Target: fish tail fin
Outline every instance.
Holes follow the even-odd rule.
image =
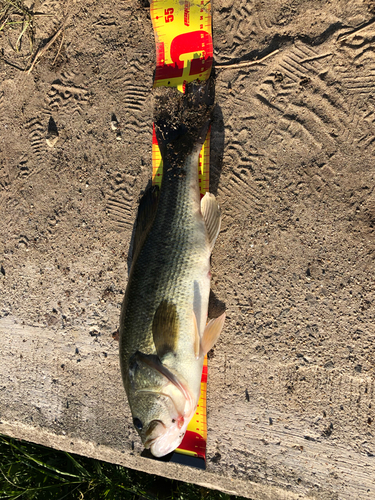
[[[158,88],[155,98],[155,106],[154,119],[156,136],[163,160],[169,152],[182,152],[186,155],[189,155],[195,147],[203,144],[210,124],[212,111],[214,104],[214,87],[212,79],[202,82],[195,81],[186,85],[185,95],[173,88]]]

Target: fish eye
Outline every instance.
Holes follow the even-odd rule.
[[[143,424],[139,418],[134,418],[133,421],[134,426],[139,430],[142,430],[143,428]]]

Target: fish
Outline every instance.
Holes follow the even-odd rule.
[[[225,313],[207,323],[211,276],[210,257],[221,226],[221,211],[214,195],[208,192],[200,199],[198,172],[199,154],[208,130],[213,102],[209,84],[195,84],[186,88],[185,94],[162,97],[156,107],[155,130],[163,162],[163,176],[160,190],[153,188],[146,191],[139,205],[133,241],[133,256],[121,311],[119,333],[119,349],[121,373],[134,425],[145,447],[156,457],[165,456],[179,446],[185,434],[188,424],[195,413],[199,399],[204,356],[214,345],[224,325]]]

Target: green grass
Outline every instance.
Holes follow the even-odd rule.
[[[139,500],[143,499],[152,500],[218,500],[241,499],[216,491],[212,491],[205,488],[136,471],[117,465],[52,449],[0,435],[0,499],[47,500],[72,500],[77,499],[102,500],[120,500],[124,499]]]

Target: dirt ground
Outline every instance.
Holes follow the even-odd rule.
[[[211,188],[222,207],[223,225],[212,258],[212,293],[228,308],[225,328],[209,360],[208,413],[208,470],[212,476],[281,488],[285,493],[268,498],[375,498],[375,418],[374,407],[375,329],[374,325],[375,191],[375,2],[371,0],[212,0],[216,102],[211,137]],[[117,347],[111,336],[118,327],[120,308],[127,280],[127,257],[139,196],[150,178],[155,50],[148,4],[128,0],[26,1],[35,14],[33,54],[57,32],[57,36],[28,73],[30,48],[26,32],[18,52],[14,51],[20,31],[8,28],[0,31],[0,319],[2,363],[0,370],[1,420],[105,445],[131,456],[141,451],[140,441],[132,427],[119,375]],[[242,65],[269,55],[261,64]],[[241,485],[232,490],[251,496]],[[120,127],[112,131],[113,114]]]

